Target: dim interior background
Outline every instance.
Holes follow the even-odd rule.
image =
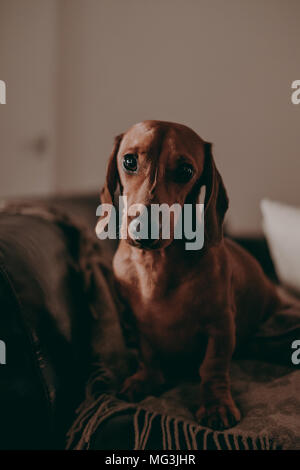
[[[158,119],[176,121],[190,126],[204,138],[214,143],[214,154],[230,197],[230,209],[227,220],[229,230],[237,235],[261,233],[260,200],[265,197],[300,206],[299,176],[300,170],[300,107],[291,103],[291,82],[299,78],[300,0],[25,0],[0,0],[0,79],[7,83],[7,105],[0,105],[0,198],[58,194],[77,194],[97,191],[104,182],[106,163],[111,150],[114,135],[126,130],[131,124],[144,119]]]

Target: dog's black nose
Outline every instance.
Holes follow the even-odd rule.
[[[157,240],[155,239],[135,239],[135,244],[142,249],[149,249],[153,247],[156,244]]]
[[[156,220],[152,220],[151,215],[151,207],[145,207],[144,212],[130,222],[129,227],[129,234],[131,238],[135,243],[141,247],[150,247],[155,244],[159,236],[159,225]]]

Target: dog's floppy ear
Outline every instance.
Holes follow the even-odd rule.
[[[109,204],[114,204],[114,195],[118,185],[120,183],[117,165],[117,157],[118,151],[123,137],[123,133],[115,137],[113,149],[108,162],[106,176],[106,180],[103,188],[100,195],[101,203],[104,204],[104,203]]]
[[[203,176],[201,178],[201,183],[206,185],[205,210],[204,215],[205,233],[206,245],[214,245],[219,243],[223,236],[223,222],[225,214],[228,208],[229,201],[225,187],[221,176],[216,167],[212,153],[212,144],[206,141],[204,144],[205,159]]]

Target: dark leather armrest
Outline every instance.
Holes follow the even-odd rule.
[[[67,240],[62,230],[52,223],[33,216],[0,214],[0,338],[6,346],[6,364],[0,364],[0,447],[5,449],[12,448],[56,448],[64,446],[64,434],[73,417],[75,408],[82,397],[85,379],[88,373],[89,361],[88,339],[89,335],[89,309],[83,291],[80,273],[70,252]]]

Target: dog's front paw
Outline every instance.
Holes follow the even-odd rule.
[[[143,398],[151,394],[157,394],[161,393],[166,383],[163,373],[159,370],[154,370],[143,367],[134,374],[126,379],[124,382],[120,392],[117,394],[121,398],[133,402],[139,401]]]
[[[150,382],[145,374],[139,371],[134,374],[125,380],[121,389],[118,395],[121,398],[133,402],[139,401],[147,395],[151,394],[152,388]]]
[[[241,420],[241,415],[233,400],[229,399],[230,400],[216,402],[201,406],[196,413],[196,417],[199,423],[212,429],[217,430],[223,430],[234,426]]]

